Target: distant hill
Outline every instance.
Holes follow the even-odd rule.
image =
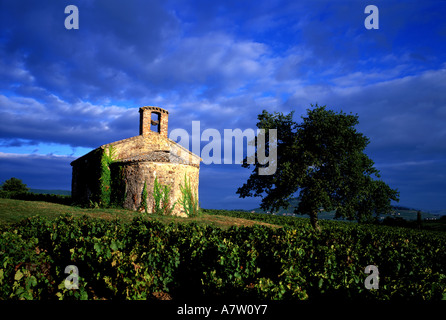
[[[406,220],[417,220],[417,213],[418,209],[409,208],[404,206],[392,206],[394,213],[387,215],[380,215],[380,218],[383,219],[387,216],[400,217]],[[265,211],[260,208],[249,210],[250,212],[263,213],[279,215],[283,215],[294,216],[294,208],[298,207],[299,201],[296,197],[290,200],[290,205],[287,209],[281,208],[275,212]],[[442,211],[446,215],[446,210],[438,210],[438,212],[428,212],[421,210],[422,219],[434,220],[438,219]],[[335,211],[321,211],[318,216],[320,220],[321,219],[331,220],[334,219]],[[309,215],[297,215],[304,217]]]
[[[30,189],[29,191],[33,193],[46,194],[64,195],[72,196],[71,195],[71,191],[65,190],[61,190],[57,189],[53,190],[45,189]]]
[[[446,215],[446,209],[442,209],[444,210],[430,210],[429,212],[435,215],[439,215],[441,216]]]

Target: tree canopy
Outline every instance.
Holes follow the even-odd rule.
[[[277,129],[277,171],[271,175],[258,175],[258,169],[265,165],[259,163],[249,164],[246,157],[242,165],[245,169],[253,167],[252,173],[245,184],[236,191],[241,198],[253,196],[262,197],[261,209],[275,211],[282,207],[287,208],[291,199],[297,196],[300,201],[294,213],[309,214],[313,228],[318,229],[317,216],[320,209],[336,212],[335,218],[341,217],[362,221],[370,218],[374,214],[391,212],[390,200],[399,201],[399,194],[396,189],[392,189],[380,179],[379,171],[374,167],[374,162],[363,152],[370,141],[366,136],[356,130],[355,126],[359,123],[358,116],[329,110],[324,106],[317,105],[307,111],[307,115],[302,117],[302,123],[293,122],[293,111],[286,115],[278,112],[270,113],[265,110],[258,116],[257,127],[265,130],[268,137],[268,129]]]
[[[2,192],[9,194],[14,194],[25,193],[29,191],[29,188],[26,187],[28,186],[21,181],[23,180],[13,177],[4,182],[0,187]]]

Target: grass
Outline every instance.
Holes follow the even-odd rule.
[[[130,222],[134,217],[141,216],[141,213],[129,210],[117,208],[109,208],[105,209],[101,208],[93,209],[70,206],[40,201],[28,201],[8,199],[0,199],[0,225],[10,224],[18,222],[23,219],[38,215],[50,219],[54,219],[60,216],[68,213],[74,216],[86,216],[111,220],[116,218]],[[278,226],[262,222],[239,218],[225,216],[202,214],[196,217],[188,218],[148,214],[146,218],[151,219],[158,220],[164,223],[189,223],[194,222],[201,225],[211,225],[226,229],[232,226],[251,226],[255,224],[260,225],[264,225],[272,227],[280,227]]]
[[[0,199],[0,224],[5,224],[14,223],[26,218],[37,215],[50,219],[53,219],[57,217],[68,213],[74,216],[81,216],[85,215],[93,217],[97,217],[107,219],[121,218],[131,220],[136,214],[134,212],[122,209],[90,209],[64,205],[40,201],[28,201],[8,199]]]

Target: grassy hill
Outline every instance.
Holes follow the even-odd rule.
[[[42,201],[31,201],[8,199],[0,199],[0,226],[3,225],[18,222],[23,219],[38,215],[46,218],[53,219],[66,214],[70,214],[74,216],[86,216],[111,220],[118,218],[129,222],[136,217],[141,216],[141,213],[120,208],[84,208]],[[274,227],[279,227],[273,220],[267,218],[273,214],[266,214],[263,210],[257,209],[250,212],[244,211],[204,209],[202,214],[198,217],[188,218],[155,215],[149,214],[148,219],[153,220],[157,220],[164,223],[196,223],[200,225],[208,225],[215,226],[226,229],[232,226],[245,226],[262,225]],[[412,209],[403,209],[400,207],[395,213],[394,218],[396,218],[395,223],[388,223],[388,225],[403,226],[398,219],[401,218],[411,221],[416,219],[416,210]],[[446,218],[434,220],[427,220],[423,221],[423,229],[446,231]],[[273,216],[293,216],[301,219],[308,218],[304,215],[296,215],[290,210],[281,210]],[[334,212],[320,212],[320,220],[334,220]],[[428,214],[422,213],[423,218],[431,216]]]
[[[103,208],[94,209],[77,207],[59,204],[40,201],[30,201],[7,199],[0,199],[0,225],[14,223],[19,221],[36,215],[51,219],[54,219],[62,215],[69,214],[76,216],[81,216],[86,215],[91,217],[102,218],[108,220],[112,220],[118,218],[129,221],[138,216],[141,216],[141,213],[124,209],[114,208],[103,209]],[[181,222],[190,223],[194,222],[200,225],[213,225],[224,229],[233,226],[241,226],[264,225],[274,227],[278,226],[263,222],[228,216],[203,214],[197,217],[187,218],[153,215],[148,215],[149,219],[156,220],[166,223],[174,222],[175,223]]]

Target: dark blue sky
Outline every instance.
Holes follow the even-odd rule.
[[[360,123],[358,129],[372,140],[366,151],[387,184],[400,191],[401,205],[429,210],[446,209],[446,21],[446,1],[259,1],[113,1],[109,0],[31,1],[14,0],[0,2],[0,183],[13,176],[21,179],[31,188],[71,189],[71,161],[100,145],[138,134],[138,107],[153,105],[170,110],[169,131],[179,127],[191,133],[192,121],[200,121],[201,129],[214,128],[218,130],[255,128],[256,117],[262,110],[288,112],[295,109],[295,120],[299,120],[311,104],[327,105],[331,109],[358,114]],[[259,206],[259,199],[239,199],[235,192],[251,173],[237,165],[202,164],[200,172],[200,205],[209,208],[251,208]],[[67,30],[64,25],[66,5],[75,4],[79,10],[79,30]],[[366,30],[364,8],[371,3],[379,8],[379,29]]]

